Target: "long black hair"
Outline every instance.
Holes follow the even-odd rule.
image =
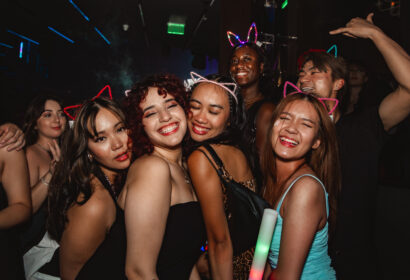
[[[118,117],[125,125],[126,121],[125,116],[118,104],[111,100],[103,98],[98,98],[93,101],[89,101],[83,104],[79,112],[76,116],[73,127],[64,138],[61,147],[61,155],[62,160],[58,163],[49,186],[48,201],[48,210],[49,214],[47,222],[47,228],[52,238],[59,241],[64,230],[65,226],[68,221],[67,214],[68,209],[75,204],[81,205],[87,202],[93,192],[90,184],[91,174],[96,174],[99,170],[99,164],[94,160],[90,160],[88,156],[88,139],[93,138],[97,135],[95,119],[99,111],[104,108],[108,110]],[[116,182],[120,179],[117,175]]]

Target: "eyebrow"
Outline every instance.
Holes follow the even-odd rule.
[[[214,108],[224,109],[224,107],[220,105],[216,104],[210,104],[210,107],[216,107]],[[199,104],[202,104],[199,100],[191,98],[190,101],[195,102]]]
[[[152,106],[146,107],[147,108],[143,109],[143,113],[144,113],[149,110],[155,107],[155,105],[150,105]],[[176,101],[176,99],[174,98],[168,98],[170,99],[167,99],[166,98],[165,103],[173,102],[171,101]]]
[[[99,131],[97,132],[96,130],[97,134],[93,137],[96,137],[101,134],[104,134],[105,132],[105,130],[101,130],[103,131]],[[113,127],[115,128],[120,125],[124,123],[121,121],[117,122]]]
[[[302,120],[312,123],[312,124],[316,124],[316,122],[310,119],[306,118],[301,118]],[[283,114],[291,116],[293,116],[293,115],[287,112],[282,112],[279,116]]]

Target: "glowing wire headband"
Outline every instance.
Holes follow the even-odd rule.
[[[339,100],[334,98],[326,98],[318,97],[314,95],[311,96],[313,96],[321,102],[328,112],[329,115],[331,115],[334,111],[339,103]],[[292,83],[288,81],[286,81],[284,85],[284,89],[283,94],[285,99],[287,95],[291,95],[293,94],[300,93],[308,95],[310,95],[311,94],[302,91],[295,85]],[[334,101],[335,103],[335,105],[333,107],[329,112],[327,107],[324,101]],[[287,87],[290,86],[294,89],[296,89],[297,90],[289,93],[287,93]]]
[[[78,109],[82,107],[81,103],[76,105],[73,105],[65,107],[63,110],[66,115],[73,120],[75,120],[75,116]],[[108,95],[110,100],[112,100],[112,96],[111,87],[108,85],[107,85],[103,87],[96,96],[95,96],[90,100],[92,101],[100,97],[100,95],[106,90],[104,89],[108,89]],[[74,110],[75,108],[75,114],[74,112],[72,116],[68,111],[69,110]]]
[[[298,68],[299,69],[301,68],[304,58],[307,54],[314,52],[325,52],[329,54],[333,54],[336,59],[338,55],[338,52],[337,45],[335,44],[331,46],[327,51],[323,49],[309,49],[309,50],[304,52],[299,56],[297,60]],[[332,52],[333,50],[333,53]]]
[[[230,43],[232,47],[233,47],[239,43],[241,45],[242,45],[249,42],[250,36],[252,31],[254,31],[254,38],[253,43],[257,44],[257,40],[258,34],[255,22],[253,22],[249,28],[246,41],[242,41],[239,36],[234,33],[230,31],[227,31],[227,36]],[[236,39],[238,43],[236,44],[235,45],[232,41],[232,39]]]
[[[211,83],[223,88],[224,89],[230,94],[232,95],[235,100],[236,103],[238,103],[237,96],[236,98],[235,92],[237,87],[236,83],[222,83],[215,81],[206,79],[206,78],[196,73],[191,71],[190,74],[193,84],[204,83]],[[228,86],[233,86],[233,90],[227,87]]]

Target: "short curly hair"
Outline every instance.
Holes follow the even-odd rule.
[[[158,88],[158,94],[165,97],[167,94],[171,94],[177,102],[184,110],[187,115],[188,111],[188,94],[181,80],[176,76],[172,74],[157,74],[145,78],[143,81],[135,83],[129,92],[127,97],[124,102],[124,109],[129,124],[130,132],[130,137],[133,143],[133,154],[135,158],[145,154],[149,154],[153,152],[153,146],[144,129],[142,122],[143,112],[139,104],[145,100],[149,87],[154,87]]]

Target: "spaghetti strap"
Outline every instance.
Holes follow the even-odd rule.
[[[301,178],[307,176],[311,177],[318,181],[322,187],[324,191],[326,200],[326,206],[327,216],[329,215],[328,204],[327,193],[325,187],[319,178],[311,174],[303,174],[301,175],[292,181],[292,182],[281,198],[277,207],[276,211],[279,213],[283,201],[287,194],[296,182]]]

